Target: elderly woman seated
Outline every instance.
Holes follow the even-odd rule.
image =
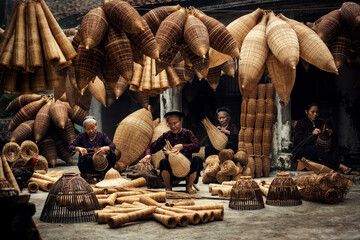
[[[73,142],[69,146],[69,151],[74,153],[79,152],[78,166],[82,177],[89,183],[92,184],[96,183],[91,174],[97,174],[105,172],[114,166],[116,159],[115,150],[115,146],[106,134],[102,132],[98,132],[97,129],[98,129],[96,120],[94,116],[89,116],[84,119],[83,123],[83,127],[85,131],[77,135]],[[108,162],[108,165],[104,171],[102,172],[95,170],[93,163],[93,156],[99,154],[105,154]]]
[[[197,192],[192,188],[193,183],[197,183],[201,171],[203,167],[202,159],[200,157],[196,156],[192,158],[192,153],[195,153],[199,151],[200,147],[199,141],[195,136],[192,131],[184,128],[182,128],[183,117],[183,113],[179,111],[171,111],[167,113],[166,112],[165,117],[170,130],[162,135],[149,146],[146,150],[146,156],[140,161],[145,162],[150,162],[151,158],[151,154],[155,153],[163,148],[166,144],[167,139],[173,147],[171,151],[174,153],[180,152],[191,162],[190,171],[187,176],[186,191],[189,193],[193,193]],[[172,191],[172,183],[176,181],[182,180],[182,178],[179,178],[173,175],[171,167],[167,156],[160,161],[160,174],[165,184],[167,190]]]

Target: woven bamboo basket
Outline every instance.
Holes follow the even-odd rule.
[[[255,128],[254,131],[254,143],[261,143],[262,141],[263,132],[262,134],[262,128]]]
[[[85,117],[88,116],[88,113],[83,109],[77,105],[75,105],[75,106],[71,108],[71,107],[67,109],[68,111],[68,115],[72,122],[77,124],[81,126]]]
[[[84,180],[75,173],[67,173],[62,176],[54,185],[51,189],[44,205],[40,218],[40,220],[45,222],[68,223],[94,221],[95,219],[94,211],[100,209],[100,207],[93,190]]]
[[[102,78],[99,79],[103,80],[106,84],[106,85],[112,89],[114,88],[116,84],[120,77],[120,73],[113,67],[111,60],[109,57],[109,55],[106,55],[105,58],[105,62],[106,63],[102,64],[102,69],[101,74],[102,72]]]
[[[301,205],[302,203],[301,199],[299,198],[301,197],[295,182],[288,173],[278,173],[272,181],[269,189],[267,197],[266,204],[270,205],[279,206],[292,206]]]
[[[233,160],[234,156],[234,151],[231,149],[224,149],[219,152],[218,156],[220,163],[222,163],[227,160]]]
[[[260,189],[258,185],[251,177],[247,176],[244,176],[239,178],[239,179],[236,183],[232,188],[230,195],[229,208],[235,209],[238,210],[253,210],[260,209],[265,207],[264,204]]]
[[[234,156],[234,162],[237,162],[241,164],[241,166],[246,166],[248,163],[248,156],[247,152],[242,150],[238,150],[236,154]]]
[[[229,181],[231,180],[231,176],[228,176],[223,173],[225,172],[220,171],[218,173],[217,171],[216,178],[217,182],[221,184],[221,183],[225,181]]]
[[[256,178],[260,178],[262,176],[263,166],[261,157],[257,156],[256,155],[254,159],[255,165],[255,176]],[[260,148],[261,150],[261,145]]]
[[[232,176],[236,175],[239,171],[239,169],[232,160],[228,160],[224,161],[221,165],[220,168],[224,175],[225,174],[227,176]]]
[[[13,53],[14,46],[15,40],[15,30],[14,32],[11,36],[5,48],[4,49],[3,53],[0,59],[0,65],[1,65],[7,68],[7,69],[11,69],[12,67],[12,61],[11,61]]]
[[[295,70],[297,64],[299,60],[299,45],[296,33],[291,27],[290,25],[278,17],[275,16],[274,13],[269,13],[269,20],[266,27],[266,37],[268,45],[272,52],[280,62],[286,66],[291,68]]]
[[[244,142],[247,143],[252,143],[253,141],[254,133],[254,129],[252,128],[247,127],[244,132]]]
[[[205,159],[205,163],[208,165],[210,165],[214,163],[219,163],[220,165],[220,161],[219,156],[214,154],[215,155],[211,155],[209,156]]]
[[[191,164],[190,160],[185,157],[182,153],[172,153],[171,151],[172,147],[169,141],[168,140],[164,140],[166,141],[166,149],[168,153],[168,157],[170,166],[173,174],[177,177],[183,177],[187,176],[190,171],[190,164]]]
[[[242,44],[240,55],[239,68],[239,78],[241,82],[240,86],[241,88],[243,97],[247,97],[250,92],[257,88],[257,84],[260,79],[258,76],[261,71],[267,57],[269,49],[266,41],[266,37],[265,33],[266,27],[267,16],[264,16],[260,22],[247,34]]]
[[[230,76],[231,77],[235,77],[235,73],[237,69],[236,63],[235,62],[233,58],[228,60],[227,61],[220,65],[221,71],[221,75],[225,74],[226,75]]]
[[[246,125],[245,123],[246,128],[253,128],[255,124],[255,114],[251,114],[249,113],[247,114],[246,115]]]
[[[9,142],[5,144],[2,149],[2,156],[10,163],[12,163],[17,160],[20,156],[21,149],[18,143],[14,142]]]
[[[263,128],[264,123],[265,115],[264,113],[257,113],[255,119],[255,128]]]
[[[45,14],[47,22],[49,23],[49,26],[54,37],[60,48],[66,58],[66,60],[70,60],[74,58],[76,56],[76,52],[69,41],[59,25],[55,18],[46,4],[44,0],[39,0],[38,2],[40,3],[43,10]]]
[[[249,157],[254,155],[254,152],[252,140],[251,142],[245,142],[245,149],[249,156]]]
[[[254,178],[255,176],[255,170],[256,166],[255,165],[255,161],[253,157],[249,156],[248,159],[248,163],[246,167],[250,168],[249,175],[247,176],[250,176]]]
[[[77,87],[80,90],[84,89],[88,85],[90,81],[94,81],[96,76],[101,70],[101,66],[105,58],[104,55],[104,50],[98,45],[88,50],[87,51],[84,45],[80,44],[78,50],[76,57],[75,64],[75,72]]]
[[[242,127],[239,132],[238,136],[239,142],[244,142],[245,130],[247,128],[243,127]]]
[[[233,21],[228,25],[227,26],[228,31],[229,31],[237,43],[239,51],[240,49],[241,51],[243,41],[252,28],[258,23],[259,19],[263,16],[264,12],[262,9],[259,8],[257,9],[251,13],[245,15]]]
[[[204,173],[202,176],[202,182],[205,184],[213,183],[217,183],[217,179],[213,177],[211,177]]]
[[[46,102],[47,101],[43,98],[40,98],[42,99],[32,102],[21,108],[19,112],[17,112],[10,122],[8,130],[11,131],[12,131],[20,124],[28,120],[33,119],[35,118],[36,114]]]
[[[208,74],[209,68],[209,54],[207,54],[206,53],[205,58],[199,56],[192,52],[188,44],[185,44],[184,47],[184,52],[187,57],[192,64],[196,74],[199,79],[206,79]]]
[[[206,27],[209,33],[209,36],[210,46],[216,50],[222,53],[235,57],[239,58],[239,49],[234,38],[233,38],[231,34],[223,24],[214,18],[209,16],[198,10],[195,10],[195,11],[194,15],[202,21]]]
[[[208,118],[204,118],[202,121],[203,124],[206,130],[210,140],[215,149],[219,150],[220,151],[225,148],[228,142],[228,137],[213,125]]]
[[[17,87],[19,92],[22,94],[22,93],[27,94],[32,92],[30,86],[30,76],[25,74],[19,74],[18,79],[20,80],[21,78],[21,86],[20,83],[18,87]]]
[[[275,89],[274,84],[270,83],[266,84],[266,98],[267,100],[270,99],[274,100],[275,93]]]
[[[44,170],[46,173],[48,170],[48,164],[47,160],[44,156],[40,155],[38,155],[37,159],[38,159],[37,163],[35,167],[35,170]]]
[[[82,41],[86,49],[89,49],[99,44],[103,38],[106,34],[108,29],[108,21],[105,13],[103,9],[104,8],[99,7],[91,10],[83,17],[80,27],[81,31],[80,32]]]
[[[60,138],[64,140],[66,143],[70,144],[75,139],[76,135],[77,135],[75,131],[74,126],[71,120],[68,118],[66,122],[65,127],[62,129],[56,128],[56,131]]]
[[[224,54],[210,47],[209,52],[209,67],[214,67],[219,66],[226,62],[226,61],[231,60],[231,56]]]
[[[273,134],[271,128],[264,128],[263,131],[263,143],[272,143]]]
[[[260,100],[265,99],[266,91],[266,84],[260,83],[262,84],[258,84],[257,89],[257,96],[258,100]]]
[[[263,177],[268,177],[270,176],[271,162],[270,157],[266,156],[265,156],[263,157],[262,158],[262,163]]]
[[[96,77],[94,81],[95,82],[90,82],[87,89],[88,89],[92,96],[98,101],[105,107],[107,106],[106,103],[106,92],[104,83],[97,77]]]
[[[4,82],[3,86],[4,92],[6,92],[10,94],[14,94],[18,93],[17,84],[18,75],[19,75],[17,71],[13,70],[14,71],[4,71],[3,76]]]
[[[202,21],[193,15],[189,14],[185,22],[184,29],[184,33],[183,31],[185,41],[187,42],[191,50],[197,55],[201,57],[205,58],[205,56],[209,50],[210,46],[209,38],[209,34],[207,28]]]
[[[68,111],[66,106],[60,100],[56,100],[56,102],[52,102],[49,107],[48,113],[54,124],[58,127],[64,129],[68,118]]]
[[[220,66],[216,66],[218,67],[210,68],[209,69],[206,79],[210,87],[211,87],[215,92],[218,86],[220,81],[220,77],[221,71]]]
[[[177,6],[165,6],[159,7],[152,9],[142,16],[149,26],[153,34],[155,35],[162,21],[168,16],[172,13],[180,9],[180,5],[175,5]]]
[[[341,7],[341,15],[342,19],[346,21],[349,25],[353,26],[358,27],[360,26],[360,19],[359,14],[360,10],[360,6],[358,3],[354,2],[344,2]]]
[[[144,19],[142,19],[144,30],[138,33],[128,34],[130,42],[135,45],[139,48],[140,52],[154,59],[158,59],[159,57],[159,51],[158,46],[153,33],[152,32],[147,23]]]
[[[12,34],[15,27],[17,14],[18,4],[16,4],[14,8],[8,23],[3,34],[2,33],[1,42],[2,43],[0,46],[0,56],[2,55],[7,44],[10,39]]]
[[[56,147],[56,151],[58,158],[69,164],[72,164],[73,160],[72,159],[72,155],[68,150],[68,143],[57,135],[55,131],[53,131],[52,134],[52,138],[54,139]]]
[[[30,87],[32,91],[33,92],[37,92],[44,91],[50,87],[52,86],[50,86],[48,87],[46,83],[45,73],[44,68],[39,68],[35,70],[35,74],[34,75],[30,75]],[[54,94],[56,93],[55,90],[56,84],[61,84],[62,89],[60,90],[64,91],[63,84],[63,82],[61,82],[61,78],[60,77],[56,79],[55,80],[53,84],[54,84]],[[57,95],[56,97],[58,97]]]
[[[25,16],[25,11],[26,3],[24,2],[19,2],[17,8],[17,17],[15,27],[15,35],[13,51],[12,64],[12,68],[16,70],[25,70],[26,66],[26,37]]]
[[[176,44],[175,44],[171,46],[167,51],[163,52],[159,55],[159,59],[156,60],[156,74],[158,74],[165,69],[166,69],[166,67],[171,65],[172,62],[178,53],[180,48],[180,46]]]
[[[31,139],[33,135],[34,124],[34,120],[29,120],[21,123],[12,133],[10,137],[10,141],[13,142],[17,142],[15,143],[21,144],[24,140]]]
[[[270,53],[267,59],[266,64],[271,78],[277,93],[278,93],[282,101],[284,102],[285,106],[287,105],[288,101],[290,98],[291,93],[295,83],[296,74],[296,70],[293,69],[283,64],[271,53]]]
[[[138,159],[145,150],[150,143],[153,133],[152,117],[151,112],[144,108],[131,114],[121,121],[117,128],[115,132],[113,141],[117,148],[121,153],[121,157],[116,163],[115,167],[119,172],[124,171],[126,167]]]
[[[46,135],[44,138],[37,143],[39,149],[39,153],[46,158],[51,167],[55,167],[57,156],[56,145],[54,140],[50,135]]]
[[[341,28],[342,24],[341,19],[341,13],[340,9],[335,9],[337,10],[334,10],[322,17],[322,20],[318,23],[317,28],[317,33],[321,39],[325,42],[327,42],[334,38],[338,32]]]
[[[37,94],[24,94],[17,97],[9,103],[6,109],[6,111],[7,111],[15,113],[17,112],[23,107],[29,103],[34,101],[39,100],[43,97],[42,96]]]
[[[254,156],[261,156],[262,152],[262,147],[261,143],[253,143],[254,149]]]
[[[303,157],[300,161],[304,163],[307,169],[311,170],[309,171],[313,171],[317,174],[324,173],[332,173],[335,171],[330,168],[322,164],[317,163],[306,159],[304,158]]]
[[[172,45],[176,43],[177,40],[179,40],[183,32],[183,28],[185,24],[186,18],[186,12],[184,8],[182,8],[172,13],[162,21],[156,33],[155,37],[159,47],[159,52],[161,53],[169,49]]]
[[[303,24],[285,17],[284,15],[280,14],[280,18],[286,21],[293,29],[296,33],[298,38],[300,50],[300,57],[305,60],[309,63],[317,67],[322,70],[334,73],[338,73],[333,57],[330,52],[328,48],[325,44],[315,32]]]
[[[31,159],[32,158],[37,158],[39,154],[39,150],[38,147],[35,142],[34,142],[30,140],[26,140],[22,142],[20,146],[20,155],[22,159],[27,160]]]
[[[124,78],[121,75],[120,77],[116,84],[114,88],[113,88],[116,99],[117,99],[121,96],[122,96],[124,92],[128,89],[129,85],[128,81]]]
[[[139,90],[142,91],[147,92],[145,91],[150,91],[152,86],[151,85],[151,75],[152,75],[151,71],[152,69],[151,64],[152,60],[150,57],[146,56],[144,62],[144,66],[142,74],[142,81],[140,85]]]
[[[268,129],[272,129],[274,121],[275,118],[273,113],[265,113],[264,122],[264,128]]]
[[[189,66],[185,64],[184,67],[184,77],[185,81],[190,83],[190,85],[193,81],[195,74],[195,70],[193,68],[187,67]]]
[[[204,172],[207,176],[212,178],[216,178],[216,174],[220,171],[220,164],[218,163],[211,163],[213,164],[209,164],[206,168]]]
[[[140,92],[138,92],[127,90],[129,91],[127,91],[129,95],[136,103],[145,108],[146,107],[149,105],[149,96],[146,95]]]
[[[247,103],[247,114],[255,114],[256,112],[256,106],[257,102],[256,99],[249,99]]]
[[[348,29],[343,27],[335,38],[331,44],[330,49],[331,52],[334,58],[335,64],[337,68],[340,68],[348,58],[350,53],[351,40],[350,33]]]
[[[173,64],[173,67],[179,78],[182,84],[185,84],[186,82],[185,78],[184,77],[184,70],[185,62],[183,61],[181,61],[175,64]]]
[[[159,138],[162,134],[170,130],[171,129],[167,126],[166,119],[162,119],[164,120],[160,122],[159,125],[154,128],[153,136],[152,137],[151,142],[153,142]],[[166,157],[165,156],[162,150],[159,151],[151,156],[151,161],[155,168],[159,168],[159,164],[162,159]]]
[[[23,158],[19,158],[17,159],[13,162],[11,164],[11,168],[13,169],[20,168],[24,168],[26,165],[26,160],[22,159]]]
[[[59,53],[57,49],[57,43],[52,33],[47,19],[43,8],[42,7],[40,2],[39,2],[37,3],[36,4],[36,16],[38,24],[40,34],[41,38],[43,51],[45,60],[55,62],[59,61],[60,57]],[[66,41],[68,41],[67,38]]]
[[[79,28],[76,32],[71,42],[72,45],[76,52],[77,52],[78,48],[79,44],[80,46],[81,40],[81,33],[80,35],[81,31],[80,32],[81,28]]]
[[[110,26],[105,40],[105,49],[106,53],[109,57],[110,61],[115,68],[126,80],[130,82],[133,74],[133,57],[131,49],[130,42],[127,36],[124,31],[118,30]]]
[[[263,155],[269,157],[271,152],[271,143],[263,142],[262,145],[262,151]]]
[[[142,65],[135,62],[134,63],[134,69],[133,76],[130,82],[130,85],[137,87],[139,87],[140,83],[142,79],[141,79],[142,77],[143,67]]]
[[[128,2],[123,1],[111,0],[113,1],[108,1],[104,3],[103,8],[111,23],[118,29],[122,29],[126,32],[131,33],[138,33],[144,30],[142,19],[140,15],[135,8],[131,6]]]

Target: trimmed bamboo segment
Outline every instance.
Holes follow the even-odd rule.
[[[209,38],[209,34],[207,29],[203,22],[192,14],[191,14],[187,16],[184,27],[184,33],[183,31],[185,41],[187,42],[191,50],[197,55],[201,57],[205,58],[205,56],[209,50],[210,46]]]
[[[36,5],[36,16],[38,24],[41,37],[42,44],[45,61],[52,61],[56,62],[59,61],[60,57],[56,47],[57,43],[51,31],[48,20],[47,19],[43,9],[41,5],[41,3],[37,2]],[[67,39],[65,40],[69,43]]]
[[[51,12],[44,0],[39,0],[40,3],[43,10],[52,33],[56,41],[67,60],[71,60],[72,59],[76,56],[76,52],[72,45],[69,41],[54,17]]]
[[[237,19],[232,22],[226,27],[233,37],[237,43],[238,49],[241,51],[243,41],[252,28],[256,25],[259,19],[263,16],[264,12],[262,9],[259,8],[254,11]]]
[[[147,216],[148,215],[153,215],[151,214],[155,212],[156,207],[149,207],[149,208],[125,214],[120,214],[113,216],[110,217],[108,221],[108,225],[112,228],[119,227],[119,226],[128,222],[138,220],[143,218]]]
[[[150,91],[152,89],[151,82],[151,65],[152,59],[150,57],[146,56],[145,58],[143,71],[142,76],[142,89],[145,91]]]
[[[43,179],[39,179],[37,178],[31,177],[29,181],[30,182],[34,182],[38,184],[41,190],[42,189],[44,191],[49,192],[51,188],[51,187],[55,184],[51,182]]]
[[[29,182],[28,185],[28,189],[30,193],[36,193],[39,189],[39,185],[35,182]]]
[[[145,21],[146,21],[152,32],[155,35],[162,21],[168,16],[172,13],[180,9],[181,8],[180,5],[175,5],[177,6],[165,6],[159,7],[152,9],[142,16]]]
[[[46,102],[47,101],[43,98],[40,98],[42,99],[32,102],[21,108],[19,112],[15,114],[10,123],[9,126],[8,130],[11,131],[12,131],[21,123],[28,120],[35,119],[33,118],[37,115],[36,114]]]
[[[277,93],[278,93],[282,101],[284,102],[285,106],[287,105],[288,101],[290,98],[291,93],[295,83],[296,73],[296,69],[293,69],[281,63],[275,56],[272,52],[270,52],[266,61],[267,68]]]
[[[112,0],[104,2],[103,8],[111,23],[118,29],[122,29],[126,32],[131,33],[138,33],[144,30],[142,19],[140,15],[135,8],[131,6],[128,2],[124,1]]]
[[[105,40],[105,49],[106,53],[109,57],[110,61],[117,71],[119,73],[128,81],[130,82],[132,78],[133,72],[133,57],[131,49],[130,42],[127,36],[123,30],[118,30],[115,28],[110,26]]]
[[[246,98],[250,92],[256,89],[259,79],[260,81],[259,75],[262,71],[263,66],[266,60],[269,50],[266,40],[266,36],[265,32],[266,28],[267,15],[262,18],[261,22],[254,27],[246,36],[243,42],[240,55],[241,60],[239,62],[239,86],[242,91],[242,95]]]
[[[15,143],[21,144],[24,140],[29,139],[33,136],[34,122],[34,120],[27,120],[29,121],[25,121],[20,124],[15,129],[12,133],[10,137],[10,141],[13,142],[17,142]]]
[[[303,24],[294,20],[287,18],[283,15],[279,14],[280,18],[286,21],[292,28],[296,33],[298,38],[300,50],[300,57],[307,61],[309,63],[317,67],[322,70],[333,73],[338,74],[338,71],[335,64],[334,59],[330,52],[328,48],[318,35],[312,30]]]
[[[269,15],[269,19],[266,28],[266,37],[268,45],[272,52],[281,63],[295,70],[297,65],[299,61],[299,45],[297,36],[295,32],[290,25],[278,17],[277,18],[272,11]]]
[[[153,213],[152,215],[154,219],[161,223],[165,226],[169,228],[173,228],[176,227],[177,223],[176,217],[167,215],[157,213]]]
[[[143,67],[142,65],[135,62],[134,63],[134,71],[133,76],[130,82],[130,85],[132,85],[136,87],[139,87],[142,77],[143,71]]]
[[[98,7],[91,10],[83,17],[80,28],[81,30],[80,32],[82,41],[85,46],[86,49],[89,49],[99,44],[107,32],[108,28],[108,23],[106,15],[102,7]]]
[[[198,10],[195,11],[195,16],[201,20],[207,28],[209,36],[210,46],[214,49],[222,53],[229,55],[233,57],[240,58],[239,53],[239,49],[235,40],[231,34],[225,26],[220,22],[214,18],[209,16]]]
[[[128,35],[131,42],[138,47],[143,54],[152,58],[153,59],[158,59],[159,57],[159,52],[158,45],[152,32],[147,23],[144,19],[142,19],[142,23],[145,29],[138,33],[129,33]]]
[[[224,208],[223,204],[209,203],[204,203],[206,204],[201,204],[190,206],[179,206],[177,207],[183,209],[196,210],[213,210],[217,209],[224,210]]]
[[[46,180],[50,182],[54,183],[59,179],[52,177],[42,174],[41,174],[34,172],[36,173],[33,173],[32,177],[34,178]]]
[[[162,21],[159,27],[155,37],[159,47],[159,53],[165,52],[167,50],[178,41],[183,33],[183,28],[185,24],[186,18],[186,12],[184,8],[182,8],[177,11],[171,14]]]
[[[319,36],[324,42],[328,42],[329,41],[335,37],[342,26],[341,12],[340,9],[336,9],[323,16],[321,21],[318,23],[316,32]]]
[[[13,53],[12,64],[14,69],[19,70],[25,70],[26,68],[26,39],[25,18],[25,11],[26,3],[24,2],[19,2],[17,8],[17,16],[15,28],[15,39]]]

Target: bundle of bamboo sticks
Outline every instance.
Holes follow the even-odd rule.
[[[30,179],[29,179],[27,187],[28,187],[28,191],[31,193],[35,193],[40,189],[46,192],[49,192],[52,187],[59,178],[63,175],[64,171],[51,171],[47,173],[43,171],[35,171]]]
[[[193,199],[179,199],[162,204],[159,202],[166,202],[166,198],[167,192],[163,191],[156,191],[154,192],[150,189],[136,189],[132,188],[127,190],[121,189],[94,189],[102,210],[95,211],[95,216],[98,223],[107,223],[110,227],[115,228],[132,221],[141,220],[147,220],[154,219],[169,228],[173,228],[177,226],[184,227],[190,224],[196,225],[197,224],[210,222],[216,220],[223,220],[224,214],[224,208],[222,204],[209,203],[196,205]]]
[[[44,0],[18,0],[10,19],[0,41],[0,65],[6,69],[3,75],[3,86],[8,93],[30,93],[53,89],[53,86],[59,77],[56,72],[56,68],[63,68],[69,66],[76,53],[73,47],[65,35],[46,4]]]

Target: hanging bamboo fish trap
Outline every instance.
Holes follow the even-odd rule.
[[[142,18],[146,21],[152,32],[155,35],[162,21],[168,16],[172,13],[180,9],[180,5],[175,5],[177,6],[165,6],[159,7],[152,9],[142,16]]]
[[[209,138],[214,148],[220,151],[225,148],[228,142],[228,137],[213,125],[208,118],[204,118],[202,121],[203,124],[209,136]]]
[[[341,29],[342,25],[341,13],[340,9],[335,9],[337,10],[334,10],[322,17],[322,19],[317,26],[317,33],[321,39],[325,42],[327,42],[334,38],[337,34],[340,29]]]
[[[229,208],[240,210],[252,210],[261,209],[265,207],[260,189],[257,183],[249,176],[242,176],[233,186],[231,190],[230,197]]]
[[[94,191],[87,182],[75,173],[66,173],[54,184],[49,193],[42,211],[40,218],[41,221],[53,223],[70,223],[94,221],[95,217],[94,211],[100,209],[98,201],[94,193]]]
[[[193,15],[191,13],[189,16],[188,14],[184,27],[184,37],[185,41],[189,44],[190,49],[197,55],[204,58],[210,47],[208,30],[202,21]]]
[[[292,206],[301,205],[302,203],[301,199],[299,198],[301,197],[295,182],[288,173],[278,173],[272,181],[269,189],[267,197],[266,204],[270,205],[279,206]]]
[[[39,100],[43,97],[42,96],[37,94],[24,94],[19,96],[10,102],[7,107],[6,110],[7,111],[15,113],[17,112],[23,107],[29,103],[34,101]]]
[[[19,144],[20,144],[27,139],[30,139],[33,135],[34,124],[34,120],[27,120],[29,121],[22,122],[12,133],[10,139],[11,142],[15,142]]]
[[[359,27],[360,25],[360,6],[358,3],[354,2],[344,2],[341,7],[341,15],[342,19],[350,25],[352,26]]]

